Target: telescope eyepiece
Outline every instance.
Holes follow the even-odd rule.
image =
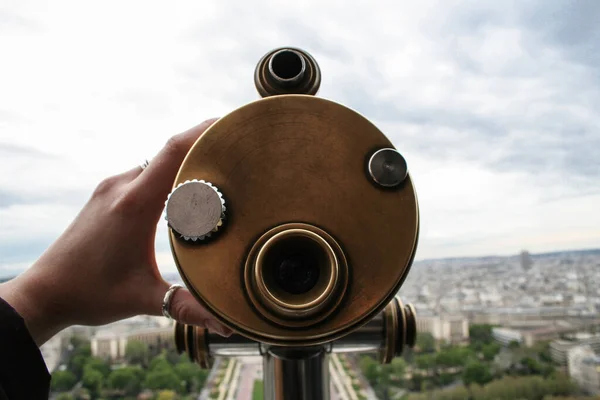
[[[256,89],[262,97],[293,94],[315,95],[319,89],[321,81],[321,74],[319,66],[313,57],[308,53],[300,49],[283,47],[273,50],[262,57],[255,70],[254,78]]]
[[[285,49],[279,51],[272,56],[269,61],[268,68],[271,78],[283,87],[290,87],[299,84],[304,76],[306,69],[306,63],[301,54],[293,50]]]

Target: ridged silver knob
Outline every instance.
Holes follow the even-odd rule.
[[[223,196],[216,187],[212,184],[203,180],[190,180],[178,185],[171,193],[168,197],[165,210],[166,213],[165,218],[170,228],[182,238],[187,241],[193,241],[204,240],[217,232],[222,227],[225,217],[226,206]]]

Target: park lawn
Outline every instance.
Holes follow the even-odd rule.
[[[263,381],[259,380],[257,380],[254,382],[252,399],[255,400],[264,400],[264,390]]]

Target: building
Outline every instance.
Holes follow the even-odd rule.
[[[580,326],[572,324],[566,321],[537,321],[533,320],[528,322],[516,321],[498,328],[493,328],[492,334],[497,341],[505,345],[509,344],[512,340],[529,347],[533,346],[535,343],[560,339],[570,339],[574,340],[580,330]]]
[[[577,319],[583,321],[597,319],[597,315],[589,310],[588,306],[584,304],[576,304],[569,306],[544,306],[542,305],[534,307],[489,307],[475,306],[465,307],[464,311],[466,315],[472,323],[477,324],[505,325],[517,322],[527,322],[533,320],[540,320],[551,321],[571,319]]]
[[[528,271],[531,267],[533,265],[533,261],[531,256],[529,252],[527,250],[523,250],[520,255],[521,266],[524,271]]]
[[[600,353],[600,335],[582,335],[580,334],[575,336],[570,340],[557,339],[550,343],[550,351],[553,361],[561,365],[567,365],[567,357],[569,350],[578,346],[582,346],[589,345],[595,353]]]
[[[148,347],[151,353],[156,353],[165,348],[172,347],[174,339],[172,327],[157,327],[153,328],[140,328],[132,330],[120,329],[112,329],[97,332],[91,339],[91,347],[92,355],[96,357],[113,360],[118,360],[124,358],[127,345],[129,341],[139,341],[145,343]]]
[[[534,345],[535,343],[553,340],[570,335],[575,332],[573,327],[559,326],[549,326],[524,332],[524,341],[525,345],[529,347]]]
[[[522,333],[518,330],[509,328],[492,328],[492,337],[498,342],[503,345],[507,346],[512,342],[516,342],[520,344],[524,342],[524,338]]]
[[[461,343],[469,339],[469,327],[468,320],[461,316],[427,316],[419,315],[417,319],[417,328],[418,332],[428,332],[437,340],[443,340],[452,343]]]
[[[568,352],[567,361],[568,359],[568,370],[570,377],[578,383],[579,387],[587,393],[593,395],[600,394],[600,357],[597,356],[589,345],[582,345],[571,348]]]

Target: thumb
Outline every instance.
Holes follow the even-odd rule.
[[[221,323],[207,310],[200,304],[186,288],[180,288],[175,290],[170,299],[168,311],[172,318],[180,323],[204,327],[217,334],[227,337],[232,334],[232,330],[228,328]],[[170,286],[168,283],[164,282],[162,289],[158,291],[161,305],[160,314],[162,314],[162,302],[166,293]]]

